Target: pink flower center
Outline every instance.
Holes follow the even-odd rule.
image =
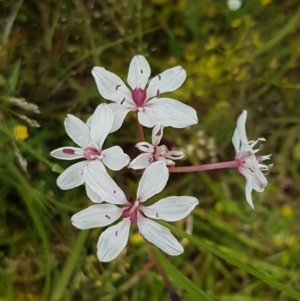
[[[130,207],[126,208],[123,212],[123,217],[128,218],[130,219],[128,220],[135,222],[137,219],[137,212],[139,204],[138,200],[137,202],[136,200]]]
[[[146,94],[145,90],[144,90],[140,88],[135,88],[132,93],[132,98],[136,105],[139,107],[143,106],[144,103],[146,99]]]
[[[159,160],[159,157],[163,157],[169,152],[168,148],[164,145],[160,145],[162,146],[156,146],[154,147],[153,156],[155,160],[155,161]]]
[[[92,161],[90,160],[94,160],[100,157],[100,153],[97,149],[90,147],[88,147],[84,149],[83,154],[87,160]]]

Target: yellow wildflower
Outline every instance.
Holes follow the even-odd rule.
[[[281,208],[281,212],[284,217],[289,218],[293,215],[293,211],[291,206],[287,205],[285,205]]]
[[[24,140],[29,136],[27,127],[25,125],[21,125],[19,124],[15,126],[13,130],[14,132],[14,134],[17,140],[23,141]]]
[[[137,245],[141,244],[142,240],[143,242],[143,237],[138,233],[136,233],[130,237],[130,241],[133,245]]]

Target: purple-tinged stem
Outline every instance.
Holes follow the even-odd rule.
[[[233,168],[237,168],[239,163],[237,160],[235,160],[233,161],[222,162],[218,163],[206,164],[194,166],[173,167],[170,167],[168,168],[170,173],[180,173],[195,172],[211,170],[218,169]]]
[[[143,126],[139,123],[138,119],[138,115],[136,112],[136,120],[137,126],[138,138],[140,142],[144,142],[145,140],[143,128]]]

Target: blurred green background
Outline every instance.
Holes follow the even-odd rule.
[[[153,0],[149,1],[119,0],[70,0],[20,1],[0,1],[1,44],[0,49],[0,300],[51,300],[122,300],[170,300],[162,277],[154,265],[156,255],[160,259],[172,284],[182,300],[256,301],[261,300],[300,300],[300,262],[300,222],[300,105],[300,4],[298,0],[246,0],[238,10],[231,10],[226,1],[201,0]],[[154,75],[176,65],[182,65],[187,71],[187,78],[182,88],[168,95],[196,108],[200,124],[186,129],[165,129],[165,143],[186,151],[187,157],[179,166],[232,160],[235,156],[231,141],[237,118],[243,109],[248,110],[247,131],[249,140],[264,136],[267,140],[260,154],[272,154],[273,168],[268,176],[269,184],[263,193],[253,193],[255,208],[254,212],[246,203],[244,190],[245,180],[236,170],[223,170],[199,173],[171,175],[167,188],[151,201],[172,195],[190,195],[199,198],[200,204],[186,221],[175,223],[176,227],[193,234],[194,238],[204,243],[203,248],[177,235],[185,247],[185,253],[177,258],[149,251],[149,245],[141,240],[133,228],[127,248],[117,259],[110,263],[101,264],[96,257],[96,244],[102,229],[79,231],[71,225],[70,216],[91,204],[82,187],[62,192],[56,185],[56,179],[60,172],[71,164],[50,157],[49,152],[58,147],[72,144],[63,127],[64,116],[69,113],[86,120],[104,99],[98,93],[91,71],[93,66],[102,66],[126,80],[130,59],[137,54],[145,54]],[[133,158],[138,154],[133,145],[137,142],[134,114],[129,114],[121,130],[108,137],[106,146],[118,144]],[[140,175],[126,169],[112,175],[125,190],[128,196],[135,196]],[[273,284],[256,275],[252,268],[274,280]],[[241,266],[227,260],[226,255],[239,261]],[[151,130],[145,129],[146,137],[150,138]],[[218,251],[222,252],[220,256],[213,255]],[[279,282],[286,288],[281,290]]]

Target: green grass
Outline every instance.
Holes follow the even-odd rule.
[[[168,300],[171,287],[184,300],[246,301],[273,300],[300,300],[299,220],[300,216],[300,110],[299,104],[300,72],[300,4],[296,0],[276,1],[244,1],[242,8],[234,12],[227,10],[226,1],[193,0],[111,1],[94,0],[90,1],[53,0],[49,1],[19,1],[13,5],[8,1],[2,1],[0,12],[0,31],[2,35],[0,55],[0,300],[48,300],[52,301],[85,300],[123,301]],[[71,163],[50,158],[50,150],[72,143],[64,131],[63,120],[68,112],[86,120],[104,99],[98,93],[91,71],[94,65],[102,66],[126,80],[129,62],[136,53],[147,57],[154,75],[176,65],[182,65],[187,70],[187,80],[181,88],[168,95],[196,108],[200,124],[184,129],[165,129],[165,138],[188,153],[183,165],[232,160],[234,156],[231,140],[237,117],[243,109],[248,110],[247,133],[250,139],[267,138],[262,154],[272,153],[273,168],[268,176],[269,184],[263,193],[253,193],[255,211],[251,210],[246,202],[244,192],[244,178],[235,170],[223,170],[189,174],[172,174],[166,189],[153,200],[172,195],[189,195],[197,197],[200,203],[187,223],[193,226],[193,235],[185,234],[186,224],[184,220],[168,226],[184,245],[185,253],[178,257],[170,257],[144,242],[131,239],[125,251],[112,263],[100,263],[96,256],[96,244],[102,229],[79,231],[71,225],[70,217],[90,204],[83,186],[66,192],[56,187],[56,177]],[[122,128],[107,139],[105,147],[119,144],[133,159],[136,153],[133,146],[137,141],[134,115],[128,115]],[[126,188],[129,197],[135,195],[140,176],[128,169],[111,175]],[[17,140],[14,134],[15,125],[28,126],[29,137],[23,141]],[[27,110],[11,98],[23,98],[39,107],[40,114]],[[28,161],[27,171],[21,166],[20,155]],[[36,120],[41,127],[32,127],[35,123],[29,120]],[[150,138],[151,130],[145,130],[146,137]]]

